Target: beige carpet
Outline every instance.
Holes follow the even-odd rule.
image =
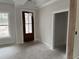
[[[53,51],[49,49],[48,48],[48,47],[43,44],[38,42],[33,42],[35,43],[28,43],[20,45],[15,45],[1,46],[0,49],[0,59],[65,59],[65,54],[60,52],[61,51]]]

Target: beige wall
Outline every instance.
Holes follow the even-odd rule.
[[[69,5],[68,0],[61,0],[57,1],[45,7],[39,9],[39,30],[40,34],[38,35],[41,37],[39,37],[41,41],[47,45],[48,45],[48,46],[51,50],[53,46],[52,47],[53,43],[53,28],[54,22],[53,24],[54,21],[53,16],[53,12],[56,11],[65,10],[69,8]]]

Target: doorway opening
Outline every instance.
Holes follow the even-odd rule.
[[[54,44],[54,49],[60,50],[62,52],[66,52],[66,48],[67,34],[67,30],[68,26],[67,28],[68,22],[68,11],[58,11],[60,12],[55,12],[54,15],[54,42],[53,46]]]
[[[31,12],[24,11],[22,12],[23,18],[23,30],[24,38],[24,42],[27,42],[34,41],[34,26],[33,13]]]

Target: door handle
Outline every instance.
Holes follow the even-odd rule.
[[[76,30],[75,33],[76,36],[78,34]]]

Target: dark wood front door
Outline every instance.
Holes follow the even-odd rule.
[[[24,11],[22,12],[23,18],[23,30],[24,38],[24,42],[27,42],[35,40],[34,39],[34,26],[33,13],[32,12],[28,12]]]

